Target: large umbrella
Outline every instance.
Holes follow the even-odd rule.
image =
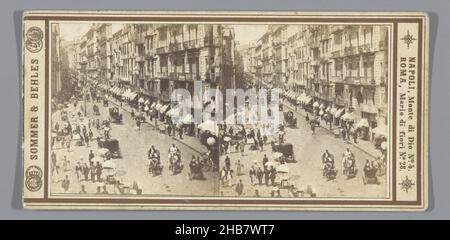
[[[216,141],[215,140],[213,137],[209,137],[207,140],[207,144],[211,146],[215,144]]]
[[[189,124],[194,122],[193,116],[190,114],[186,115],[184,118],[183,116],[182,122],[185,124]]]
[[[104,161],[104,159],[100,157],[95,157],[91,159],[92,162],[96,162],[103,163]]]
[[[281,165],[276,168],[277,172],[282,173],[289,173],[289,167],[285,164],[283,164]]]
[[[105,168],[104,170],[103,168],[103,173],[108,176],[115,175],[117,171],[116,169],[110,168]]]
[[[388,133],[387,126],[383,124],[384,125],[379,125],[379,126],[373,129],[372,128],[372,132],[376,134],[376,135],[387,136],[387,131]]]
[[[72,138],[72,140],[80,140],[81,138],[79,134],[74,134]]]
[[[109,151],[109,149],[105,148],[100,148],[100,150],[99,148],[97,152],[98,154],[99,155],[103,156],[106,155]]]
[[[274,159],[278,159],[279,158],[284,155],[280,152],[275,152],[273,153],[272,153],[271,157]]]
[[[343,119],[347,121],[354,121],[354,113],[352,112],[353,113],[348,113],[348,115],[344,118]]]
[[[201,130],[206,131],[210,131],[212,133],[217,135],[218,131],[218,126],[213,121],[209,120],[206,121],[198,125],[198,128]]]
[[[358,123],[356,126],[357,128],[364,127],[369,127],[369,124],[367,118],[362,118]]]
[[[273,161],[269,161],[264,164],[267,166],[276,166],[277,164],[277,163]]]
[[[171,114],[167,113],[168,116],[173,116],[171,117],[175,116],[179,116],[181,111],[181,109],[179,108],[174,108],[170,110],[169,109],[170,113]]]
[[[116,167],[116,165],[115,161],[111,160],[107,160],[109,161],[105,161],[102,165],[103,168],[110,169],[115,169]]]

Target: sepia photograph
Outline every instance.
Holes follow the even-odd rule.
[[[279,105],[279,123],[275,129],[269,129],[266,125],[254,124],[228,125],[221,129],[221,196],[261,197],[339,197],[380,198],[387,197],[389,178],[387,152],[388,130],[387,126],[388,108],[389,53],[387,47],[390,40],[388,26],[372,25],[267,25],[259,35],[253,34],[256,38],[249,42],[239,42],[237,51],[242,57],[242,64],[235,67],[242,69],[243,75],[235,80],[245,89],[277,88],[281,90]]]
[[[344,206],[349,209],[400,209],[404,208],[421,209],[426,203],[424,143],[422,115],[424,96],[422,48],[424,44],[422,15],[413,20],[401,14],[399,19],[337,14],[333,16],[286,15],[287,19],[279,20],[268,14],[265,19],[251,14],[230,19],[211,13],[203,15],[131,14],[124,16],[103,14],[43,15],[38,12],[27,15],[24,30],[25,59],[24,82],[26,109],[24,151],[31,153],[24,169],[25,187],[31,196],[45,197],[41,200],[24,199],[29,206],[53,206],[53,201],[69,206],[109,207],[196,207],[230,209],[242,207],[249,209],[336,209]]]

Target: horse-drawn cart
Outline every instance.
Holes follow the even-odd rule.
[[[122,115],[119,111],[119,108],[117,107],[111,107],[113,108],[109,108],[109,116],[112,122],[119,123],[123,122],[122,121]]]
[[[284,115],[284,121],[286,126],[291,127],[295,127],[293,128],[297,127],[297,119],[294,115],[293,111],[288,111],[283,113]]]

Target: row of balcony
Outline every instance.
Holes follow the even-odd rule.
[[[376,85],[376,82],[374,77],[372,76],[345,76],[347,77],[339,76],[330,76],[330,81],[337,83],[342,83],[358,85]]]
[[[179,80],[189,80],[193,81],[196,80],[200,80],[200,75],[197,73],[176,72],[175,72],[157,72],[156,75],[156,77],[161,78],[167,78]]]
[[[338,50],[331,52],[331,58],[338,58],[355,55],[367,53],[371,53],[372,52],[386,50],[387,48],[387,42],[383,41],[379,41],[381,42],[378,42],[378,47],[376,47],[376,44],[369,44],[371,43],[361,45],[359,46],[350,46],[346,47],[342,50]]]
[[[195,40],[190,40],[182,42],[175,43],[171,43],[167,46],[164,46],[156,48],[156,54],[166,54],[170,52],[174,52],[187,50],[201,48],[201,47],[205,47],[217,45],[219,44],[218,39],[212,39],[214,40],[207,39],[203,39],[203,41],[198,39],[193,39]]]

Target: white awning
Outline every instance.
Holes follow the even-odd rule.
[[[126,91],[122,93],[122,97],[128,98],[128,97],[131,92],[128,88]]]
[[[183,123],[185,124],[189,124],[194,122],[193,116],[190,114],[186,115],[182,120]]]
[[[208,131],[217,136],[218,134],[218,127],[216,123],[210,120],[208,120],[198,125],[199,130]]]
[[[354,117],[355,119],[353,112],[352,113],[348,113],[344,114],[345,115],[341,118],[347,121],[354,121]]]
[[[163,106],[159,109],[160,113],[164,113],[168,110],[169,106],[168,104],[167,104]]]
[[[372,128],[372,132],[376,134],[377,135],[381,136],[385,136],[386,138],[388,130],[387,126],[383,124],[384,125],[379,125],[379,126],[373,129]]]
[[[137,93],[133,92],[132,91],[129,95],[129,99],[131,100],[135,99],[138,95]]]
[[[341,117],[344,112],[345,109],[343,108],[336,110],[335,115],[334,113],[335,118],[337,118]]]
[[[305,104],[309,104],[312,100],[313,99],[309,96],[308,95],[305,101]]]
[[[369,124],[367,119],[366,118],[362,118],[356,125],[357,128],[365,127],[369,127]]]

